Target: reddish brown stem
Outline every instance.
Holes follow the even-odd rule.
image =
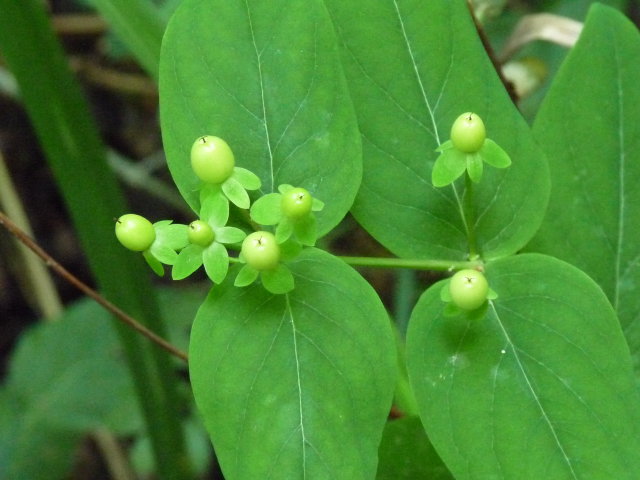
[[[2,212],[0,210],[0,223],[16,238],[28,248],[41,258],[45,263],[49,267],[64,279],[95,301],[121,321],[141,334],[168,352],[186,362],[188,358],[187,354],[165,340],[150,330],[113,304],[72,274],[62,266]]]

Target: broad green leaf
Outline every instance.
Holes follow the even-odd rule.
[[[629,352],[614,312],[602,291],[585,273],[559,260],[537,254],[527,254],[491,262],[486,268],[487,280],[500,297],[490,302],[485,315],[474,319],[463,313],[454,317],[443,316],[445,305],[440,298],[441,282],[427,289],[413,312],[407,336],[408,367],[424,426],[434,446],[457,480],[484,478],[530,480],[549,479],[640,479],[640,398],[632,370]]]
[[[212,289],[196,318],[192,331],[190,350],[190,375],[196,402],[203,416],[225,476],[229,480],[266,478],[371,479],[375,476],[378,445],[391,403],[395,383],[396,365],[394,340],[388,317],[377,295],[355,271],[331,255],[315,249],[308,249],[288,265],[295,277],[295,290],[285,295],[273,295],[257,284],[241,289],[232,287],[230,280]]]
[[[431,184],[431,171],[438,154],[435,149],[447,140],[453,121],[464,111],[476,112],[484,120],[488,136],[497,142],[512,158],[514,164],[506,170],[488,169],[474,191],[477,197],[478,213],[475,227],[479,249],[485,258],[494,258],[513,253],[523,247],[536,231],[542,219],[549,192],[549,181],[545,157],[533,140],[527,125],[509,99],[482,47],[464,0],[383,0],[372,2],[361,0],[325,0],[343,45],[343,64],[358,117],[363,143],[364,172],[362,185],[352,211],[359,222],[380,242],[398,256],[464,259],[468,253],[466,230],[459,209],[463,186],[436,188]]]
[[[324,235],[342,219],[353,203],[361,178],[361,148],[356,119],[341,68],[334,30],[321,0],[273,0],[268,2],[253,0],[184,0],[170,22],[163,41],[160,70],[160,98],[162,133],[169,166],[179,190],[194,210],[198,211],[197,179],[189,164],[189,148],[198,135],[213,134],[224,138],[234,151],[237,165],[255,172],[262,181],[261,193],[273,193],[282,182],[304,187],[320,199],[332,200],[319,218],[319,232]]]
[[[410,416],[388,422],[384,430],[382,439],[379,449],[379,463],[376,480],[453,480],[453,477],[431,445],[418,416]]]
[[[640,36],[634,26],[621,14],[604,6],[594,6],[591,10],[580,39],[563,64],[535,122],[534,132],[548,154],[554,182],[548,215],[529,249],[557,256],[583,269],[602,287],[618,314],[634,357],[636,369],[640,368],[640,255],[640,190],[637,185],[640,174],[640,91],[637,87],[640,83]]]

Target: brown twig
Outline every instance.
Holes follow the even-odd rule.
[[[95,301],[121,321],[141,334],[168,352],[186,362],[188,358],[187,354],[171,344],[150,330],[99,294],[72,274],[61,265],[14,223],[0,210],[0,223],[13,235],[22,243],[31,250],[43,260],[45,264],[67,281]]]
[[[497,74],[503,84],[513,103],[517,104],[519,98],[512,83],[502,74],[502,65],[497,56],[482,26],[474,14],[473,7],[468,0],[467,4],[477,32],[485,50],[489,58],[492,63]]]

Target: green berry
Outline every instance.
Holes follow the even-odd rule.
[[[277,267],[280,259],[280,248],[277,243],[275,237],[271,232],[259,231],[250,234],[244,239],[241,250],[242,256],[248,265],[256,270],[262,271],[267,270],[271,270]]]
[[[131,250],[136,251],[145,251],[152,245],[156,237],[155,229],[151,223],[145,218],[139,215],[133,214],[125,214],[118,218],[115,227],[115,232],[116,236],[122,245]]]
[[[208,223],[201,220],[197,220],[190,223],[188,233],[188,238],[190,243],[203,247],[207,247],[212,243],[215,238],[215,234],[213,230]]]
[[[283,213],[286,217],[293,219],[297,219],[305,217],[311,212],[313,201],[311,194],[305,188],[295,188],[288,191],[282,195],[282,200],[281,205]]]
[[[457,272],[450,280],[449,291],[452,301],[456,306],[464,310],[474,310],[483,305],[487,298],[489,290],[488,282],[483,274],[476,270],[466,269]]]
[[[192,146],[191,153],[191,164],[194,171],[198,177],[206,183],[221,184],[232,175],[235,164],[234,156],[229,146],[223,139],[213,136],[202,136],[197,139]]]
[[[478,115],[468,112],[459,116],[453,124],[451,131],[451,140],[455,148],[460,151],[466,153],[476,153],[482,146],[486,138],[486,130],[482,120]]]

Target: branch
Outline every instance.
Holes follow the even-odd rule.
[[[0,210],[0,223],[23,244],[41,258],[45,263],[49,267],[67,281],[95,301],[121,321],[128,326],[132,328],[171,354],[187,362],[189,356],[150,330],[99,294],[68,271],[62,266],[4,214]]]

